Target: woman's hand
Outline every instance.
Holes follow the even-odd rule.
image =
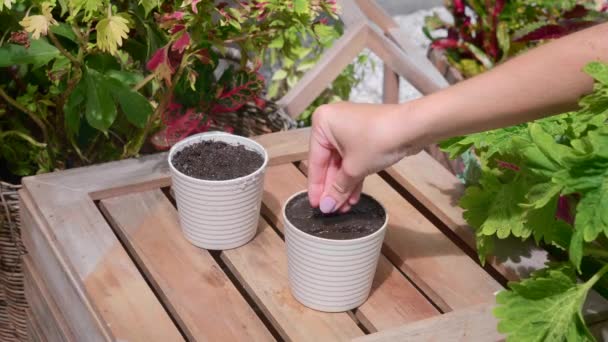
[[[320,207],[321,212],[328,213],[337,211],[346,212],[359,200],[364,177],[377,172],[393,164],[412,152],[420,151],[409,143],[418,140],[416,134],[403,134],[407,125],[411,125],[409,131],[415,132],[414,116],[407,122],[400,121],[399,117],[404,118],[404,110],[407,111],[406,105],[387,105],[357,104],[345,102],[320,106],[314,113],[310,144],[308,190],[311,207]]]

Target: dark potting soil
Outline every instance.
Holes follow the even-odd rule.
[[[263,163],[263,157],[260,153],[248,149],[244,146],[240,144],[230,144],[219,141],[204,141],[190,145],[175,153],[172,159],[172,163],[176,169],[185,174],[192,177],[204,180],[230,180],[248,175],[259,169]]]
[[[307,193],[302,193],[291,200],[286,206],[286,215],[288,220],[296,227],[302,231],[318,237],[337,240],[355,239],[369,235],[380,229],[384,223],[386,218],[386,214],[382,206],[374,199],[370,196],[362,194],[360,200],[349,212],[342,214],[338,213],[328,214],[324,214],[317,208],[313,208],[310,206]]]

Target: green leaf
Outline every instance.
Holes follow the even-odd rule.
[[[581,262],[583,257],[584,243],[584,234],[582,230],[575,230],[574,234],[573,234],[570,242],[569,253],[569,257],[572,264],[580,271]]]
[[[306,0],[294,0],[294,9],[297,14],[303,14],[308,12],[308,1]]]
[[[547,244],[556,246],[564,250],[568,250],[572,235],[572,226],[560,219],[556,218],[557,207],[559,196],[556,195],[543,207],[536,209],[531,208],[526,211],[525,224],[527,228],[532,231],[535,240],[537,244],[543,241]]]
[[[481,62],[483,66],[487,69],[491,69],[493,67],[493,63],[483,50],[472,44],[467,42],[464,43],[468,49],[475,57],[477,60]]]
[[[241,30],[241,26],[239,22],[237,20],[233,19],[229,19],[228,22],[231,26],[238,30]]]
[[[605,85],[608,85],[608,64],[600,62],[591,62],[585,66],[583,70],[597,81]]]
[[[518,178],[513,182],[502,185],[491,200],[491,202],[488,213],[488,217],[481,226],[481,232],[485,235],[492,235],[496,234],[497,238],[503,239],[511,235],[518,237],[526,238],[531,235],[531,231],[524,226],[524,209],[518,204],[523,202],[526,188],[526,184]]]
[[[113,100],[109,89],[106,87],[100,74],[90,68],[85,74],[86,90],[86,107],[85,116],[90,126],[105,133],[114,122],[117,115],[116,106]]]
[[[64,116],[65,125],[68,135],[73,136],[71,137],[78,135],[81,121],[82,113],[82,108],[81,104],[85,101],[87,86],[85,78],[83,77],[78,84],[74,89],[68,98],[68,99],[64,107],[65,118]]]
[[[274,40],[272,40],[268,46],[270,48],[274,48],[281,49],[284,45],[284,39],[282,35],[278,35]]]
[[[160,4],[160,1],[158,0],[140,0],[139,3],[143,7],[145,12],[145,16],[147,17],[151,11],[157,8],[159,8]]]
[[[268,98],[270,98],[271,99],[276,97],[278,93],[280,85],[280,82],[276,81],[278,82],[273,82],[270,86],[267,93]]]
[[[538,209],[543,207],[559,194],[563,187],[561,185],[550,182],[546,182],[542,183],[536,184],[530,188],[529,192],[525,195],[527,202],[520,205],[525,208],[531,208]]]
[[[44,65],[56,57],[60,55],[60,51],[44,39],[42,38],[37,40],[32,40],[29,48],[25,48],[24,46],[13,44],[6,44],[0,47],[0,67],[7,67],[13,65],[32,64],[34,68],[36,68]]]
[[[139,128],[143,128],[147,122],[148,118],[152,114],[153,109],[148,100],[138,92],[135,91],[123,83],[113,78],[107,78],[105,81],[111,90],[112,96],[119,104],[128,121]]]
[[[272,78],[273,81],[282,80],[286,78],[288,74],[287,73],[285,70],[281,69],[278,69],[274,74]]]
[[[535,144],[543,153],[549,159],[557,166],[562,165],[564,158],[573,157],[573,150],[565,145],[558,144],[552,136],[546,132],[544,130],[542,126],[536,123],[532,123],[529,127],[530,135]]]
[[[505,60],[509,56],[510,44],[511,43],[510,38],[511,40],[508,30],[508,26],[507,22],[502,21],[497,24],[497,34],[496,32],[499,47],[502,52],[502,60]]]
[[[71,14],[72,16],[76,16],[76,14],[82,10],[84,10],[85,15],[83,19],[88,22],[90,21],[94,14],[102,8],[104,4],[104,0],[67,0],[73,10]]]
[[[316,65],[317,61],[316,59],[312,60],[308,60],[300,63],[296,68],[297,71],[306,71],[311,69]]]
[[[575,275],[571,266],[563,265],[543,270],[532,275],[531,279],[524,280],[519,283],[509,283],[511,290],[502,291],[497,296],[498,307],[494,311],[495,316],[499,319],[498,331],[507,335],[507,341],[527,342],[532,341],[595,341],[585,325],[581,312],[582,306],[589,290],[593,282],[577,285]]]
[[[132,86],[136,85],[138,83],[143,80],[143,76],[139,73],[125,71],[115,70],[108,70],[105,74],[109,77],[117,80],[127,85]]]
[[[326,46],[333,43],[334,40],[339,37],[339,33],[336,30],[336,29],[328,25],[318,24],[314,26],[314,31],[318,38],[320,43],[324,46]]]
[[[602,231],[606,237],[608,234],[608,176],[604,181],[601,186],[584,194],[577,207],[575,221],[575,229],[584,233],[584,240],[588,242],[595,240]]]
[[[61,22],[60,22],[56,25],[52,25],[49,29],[55,34],[59,36],[61,36],[75,43],[77,43],[77,38],[71,26],[65,23]]]
[[[425,17],[424,20],[424,27],[428,30],[435,30],[447,27],[447,24],[439,17],[438,13],[434,12],[433,14]]]

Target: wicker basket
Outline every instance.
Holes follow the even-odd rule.
[[[227,127],[232,128],[234,134],[248,137],[270,133],[285,130],[291,129],[296,127],[296,122],[272,101],[266,101],[266,105],[262,108],[258,107],[255,103],[248,103],[237,111],[218,114],[213,117],[214,124],[211,127],[212,130],[223,130]]]
[[[0,182],[0,341],[28,341],[27,332],[27,321],[26,314],[27,304],[24,292],[24,282],[21,261],[21,256],[26,252],[21,240],[18,196],[17,192],[20,186]]]

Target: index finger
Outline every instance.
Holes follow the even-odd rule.
[[[314,208],[319,207],[320,198],[323,192],[325,184],[326,176],[330,161],[332,152],[332,148],[321,131],[316,130],[312,132],[310,139],[309,154],[308,185],[308,192],[310,205]]]

